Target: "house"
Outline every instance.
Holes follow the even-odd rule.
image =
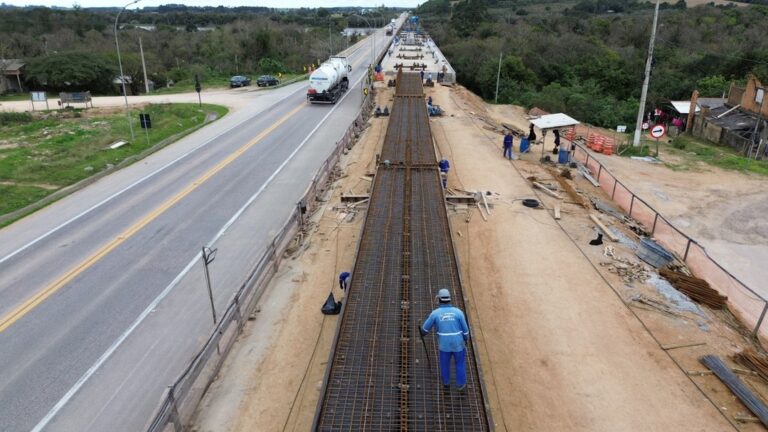
[[[21,78],[25,64],[19,59],[0,59],[0,94],[12,93],[18,93],[24,91]]]
[[[750,74],[745,87],[739,87],[734,84],[731,85],[727,99],[724,104],[718,102],[710,104],[703,98],[697,102],[702,111],[696,113],[691,131],[693,135],[713,142],[731,146],[749,157],[760,159],[768,158],[768,128],[765,123],[768,118],[768,101],[766,101],[766,87],[755,77]]]

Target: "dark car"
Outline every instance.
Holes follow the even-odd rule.
[[[251,80],[248,78],[244,76],[233,76],[230,80],[230,86],[231,88],[247,86],[251,84]]]
[[[268,86],[278,85],[279,84],[279,80],[275,77],[270,75],[262,75],[264,76],[260,76],[257,80],[257,85],[261,87]]]

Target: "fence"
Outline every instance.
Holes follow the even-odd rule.
[[[187,367],[174,383],[165,390],[156,413],[147,430],[151,432],[175,431],[180,432],[192,417],[208,386],[212,383],[225,359],[231,349],[262,292],[276,272],[284,252],[300,229],[303,222],[302,202],[306,204],[307,214],[325,191],[325,185],[345,148],[350,148],[357,135],[361,132],[373,107],[373,93],[364,100],[358,116],[338,142],[334,150],[317,171],[305,193],[278,233],[252,268],[246,280],[240,287],[206,342]]]
[[[753,336],[768,334],[762,327],[763,320],[768,309],[768,301],[734,276],[714,260],[700,244],[677,228],[645,201],[636,195],[612,174],[582,146],[577,145],[574,156],[575,160],[584,164],[595,176],[601,187],[615,203],[646,228],[658,242],[678,256],[696,276],[705,280],[720,293],[728,297],[729,309],[747,326],[752,329]]]

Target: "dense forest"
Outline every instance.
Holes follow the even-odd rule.
[[[340,31],[346,27],[382,26],[400,13],[394,9],[380,8],[369,11],[361,17],[359,8],[333,8],[275,10],[257,7],[187,7],[180,4],[159,7],[125,10],[120,17],[119,39],[125,76],[129,76],[134,94],[144,88],[139,49],[139,38],[143,45],[149,77],[159,87],[171,80],[177,83],[197,75],[204,79],[208,77],[227,77],[235,74],[300,73],[306,66],[328,57],[330,52],[337,52],[357,40],[353,37],[343,37]],[[26,63],[25,76],[27,88],[56,91],[67,90],[88,90],[102,94],[115,92],[111,82],[119,74],[114,35],[114,22],[120,8],[70,9],[0,7],[0,59],[20,58]]]
[[[497,1],[479,0],[452,2],[448,0],[429,0],[416,10],[424,26],[452,63],[461,83],[487,100],[494,101],[500,53],[502,57],[498,102],[540,107],[551,112],[566,112],[583,121],[607,127],[626,124],[632,128],[636,116],[653,16],[653,3],[633,0],[586,0],[575,2],[540,0]],[[687,9],[684,0],[661,6],[648,101],[649,108],[670,100],[687,100],[695,88],[704,96],[720,97],[733,81],[743,81],[750,72],[767,82],[768,75],[768,6],[756,5],[767,0],[753,0],[754,5],[745,7],[705,5]]]

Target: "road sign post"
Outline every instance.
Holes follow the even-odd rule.
[[[666,127],[662,124],[658,124],[653,126],[650,130],[650,136],[655,139],[656,143],[656,156],[658,159],[659,153],[659,141],[666,133]]]
[[[150,142],[148,133],[148,129],[152,128],[150,114],[140,113],[139,116],[141,128],[145,130],[145,134],[148,146],[149,148]]]
[[[195,90],[197,93],[198,94],[199,106],[201,106],[201,84],[199,80],[199,77],[196,73],[195,78]]]

